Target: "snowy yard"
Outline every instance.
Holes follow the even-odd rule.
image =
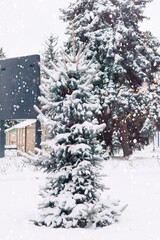
[[[122,204],[128,204],[127,210],[125,210],[117,223],[107,227],[99,229],[54,229],[34,226],[30,220],[35,219],[37,214],[38,214],[37,205],[40,199],[38,192],[39,186],[43,184],[45,177],[43,173],[37,171],[30,166],[21,163],[21,158],[16,157],[1,159],[0,166],[0,190],[1,194],[0,201],[0,240],[48,240],[52,239],[57,240],[95,240],[99,239],[118,240],[160,240],[160,162],[158,158],[160,151],[152,152],[152,145],[141,152],[136,152],[132,160],[124,161],[110,160],[104,164],[103,171],[108,175],[105,179],[106,185],[111,188],[105,193],[111,196],[112,199],[120,199]]]
[[[6,59],[5,52],[8,58],[8,50],[0,46],[0,156],[3,156],[6,149],[6,156],[0,160],[0,240],[160,240],[160,146],[160,136],[158,132],[153,140],[155,131],[160,131],[160,40],[152,35],[148,27],[144,31],[142,23],[149,18],[145,14],[145,8],[152,11],[148,5],[152,0],[107,0],[95,1],[73,0],[65,6],[64,1],[50,1],[37,0],[38,4],[31,4],[21,7],[18,0],[11,4],[7,1],[0,1],[2,16],[1,38],[10,39],[19,50],[21,46],[14,38],[14,34],[25,44],[22,48],[27,50],[26,46],[34,46],[34,35],[38,36],[37,46],[42,34],[47,37],[43,44],[43,50],[27,52],[27,56],[17,57]],[[51,174],[43,190],[43,195],[46,201],[41,206],[44,217],[40,220],[38,206],[41,200],[39,193],[40,188],[46,182],[46,174],[25,162],[22,156],[23,151],[27,153],[34,151],[36,145],[38,155],[31,154],[28,159],[37,166]],[[134,152],[133,156],[128,159],[114,157],[102,163],[102,175],[100,175],[97,168],[100,161],[107,158],[108,154],[105,149],[115,154],[120,148],[125,156],[130,156],[135,149],[149,143],[152,138],[154,144],[147,147],[140,152]],[[99,182],[99,177],[106,175],[102,180],[107,189],[102,194],[102,202],[98,195],[104,187]],[[36,24],[28,24],[28,10],[29,16],[33,15],[39,25],[39,30]],[[64,31],[60,26],[56,19],[59,16],[66,26]],[[30,33],[27,38],[23,33],[30,28]],[[122,213],[117,223],[118,209]],[[61,34],[57,35],[54,27],[60,30]],[[68,228],[71,227],[92,226],[87,228]],[[61,49],[59,39],[65,42]],[[105,226],[96,230],[93,226]],[[16,149],[21,153],[21,157],[17,156]],[[44,226],[63,227],[58,229]],[[12,11],[15,15],[10,14],[9,5]],[[12,21],[18,28],[11,26]],[[52,22],[52,31],[48,25]],[[23,123],[19,120],[28,118]],[[38,149],[40,142],[43,149]],[[112,221],[114,225],[106,226]],[[25,42],[29,37],[32,41]],[[10,38],[5,34],[10,32]],[[57,12],[61,4],[61,11]],[[37,219],[37,226],[33,224]]]

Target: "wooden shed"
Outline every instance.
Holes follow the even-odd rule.
[[[30,151],[34,152],[34,149],[36,145],[36,119],[30,119],[23,121],[16,125],[6,130],[5,131],[5,143],[6,149],[16,149],[27,153]]]

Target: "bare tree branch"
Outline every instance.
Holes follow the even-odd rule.
[[[79,59],[81,59],[89,47],[87,44],[86,47],[85,47],[83,52],[82,53],[79,57]]]
[[[75,64],[75,59],[76,55],[75,50],[75,45],[74,32],[74,25],[72,20],[72,35],[73,49],[73,61]]]
[[[82,44],[79,49],[78,55],[76,56],[78,56],[77,60],[76,69],[78,72],[78,66],[80,58],[80,55],[84,47],[84,45]]]
[[[65,59],[64,60],[64,56],[61,50],[60,53],[62,58],[63,64],[64,62],[64,66],[66,70],[67,71],[68,71]]]
[[[70,57],[66,54],[62,47],[61,48],[61,49],[63,53],[68,60],[73,63],[73,62]]]

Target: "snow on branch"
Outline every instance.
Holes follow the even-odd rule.
[[[94,52],[94,53],[91,60],[88,65],[87,68],[88,70],[89,68],[93,62],[95,58],[95,56],[97,52]]]
[[[70,57],[66,54],[62,47],[61,48],[61,49],[66,58],[70,61],[69,62],[73,63],[73,62]]]
[[[80,55],[84,47],[83,43],[79,48],[79,51],[77,56],[78,56],[76,67],[77,72],[78,70],[78,66],[80,58]]]
[[[47,75],[53,79],[53,75],[51,73],[49,69],[48,71],[48,68],[43,65],[39,62],[38,65],[39,63],[39,65]]]
[[[96,133],[100,133],[101,132],[106,128],[106,124],[104,122],[103,124],[97,125],[96,129]]]
[[[79,59],[81,59],[89,48],[89,45],[86,45],[83,51],[79,57]]]
[[[35,111],[39,114],[42,114],[41,110],[35,105],[34,106]]]
[[[64,64],[65,70],[68,71],[65,59],[64,58],[62,51],[60,51],[60,52],[62,59],[62,60]]]
[[[58,71],[57,67],[58,69],[58,66],[52,61],[50,61],[51,64],[54,69],[54,70]]]
[[[97,67],[95,72],[93,73],[91,77],[83,86],[84,87],[88,86],[92,81],[96,73],[97,73],[98,67]]]

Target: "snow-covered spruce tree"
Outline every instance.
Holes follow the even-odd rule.
[[[86,52],[88,60],[91,59],[93,52],[97,52],[95,59],[101,66],[98,75],[93,83],[96,93],[99,93],[102,109],[102,114],[98,118],[100,123],[105,121],[106,125],[103,134],[106,145],[111,147],[113,153],[115,148],[113,144],[116,130],[119,134],[118,139],[122,148],[125,156],[129,156],[137,146],[143,145],[148,143],[154,133],[153,131],[156,127],[159,121],[158,111],[160,102],[157,86],[159,89],[159,83],[155,82],[154,75],[160,69],[160,56],[158,49],[160,45],[158,41],[154,38],[150,32],[140,31],[140,24],[145,18],[143,12],[146,4],[153,0],[75,0],[75,4],[70,4],[67,9],[62,10],[62,17],[64,21],[68,22],[68,31],[70,28],[70,22],[74,19],[76,38],[76,42],[89,43],[89,50]],[[155,99],[154,103],[150,99]]]
[[[91,226],[100,227],[108,225],[116,221],[119,214],[118,209],[118,202],[112,203],[108,200],[101,202],[101,191],[106,188],[100,182],[100,175],[99,171],[102,160],[107,157],[103,149],[97,140],[97,134],[104,129],[105,124],[98,124],[97,120],[94,116],[95,112],[99,112],[100,107],[98,97],[92,94],[92,83],[95,73],[95,69],[91,68],[92,60],[87,66],[84,58],[83,45],[80,48],[76,56],[74,37],[73,38],[73,53],[69,56],[62,50],[60,59],[58,59],[56,64],[52,64],[54,68],[51,72],[41,64],[42,69],[51,77],[48,79],[43,79],[40,88],[42,94],[39,98],[41,105],[41,110],[37,109],[39,113],[38,118],[44,127],[48,137],[42,144],[45,148],[45,150],[36,149],[37,155],[27,156],[33,164],[40,167],[47,172],[47,184],[41,189],[41,194],[43,198],[43,202],[40,206],[42,213],[41,219],[34,222],[39,226],[43,225],[56,228],[61,227],[67,228],[72,227],[89,227]]]
[[[50,34],[47,38],[44,43],[44,49],[42,53],[42,60],[41,60],[43,65],[47,67],[49,69],[53,69],[53,67],[51,63],[51,61],[54,62],[56,62],[56,47],[58,43],[58,37],[56,37],[52,34]],[[44,74],[42,70],[42,75],[45,74],[45,72]]]

